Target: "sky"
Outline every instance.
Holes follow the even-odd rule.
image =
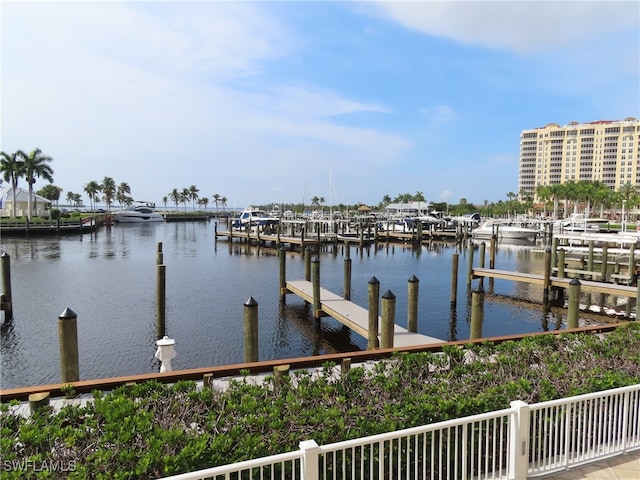
[[[412,1],[408,2],[308,1],[179,1],[1,1],[0,149],[8,153],[38,149],[53,158],[54,184],[64,192],[81,193],[85,205],[90,205],[83,186],[106,177],[129,184],[134,200],[161,203],[172,191],[197,186],[200,197],[224,196],[230,208],[279,203],[310,203],[313,197],[323,198],[326,205],[380,204],[386,196],[421,193],[427,201],[480,204],[508,199],[508,193],[517,192],[520,131],[546,125],[640,117],[640,1]]]

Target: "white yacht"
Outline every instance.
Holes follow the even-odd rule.
[[[165,218],[154,209],[155,205],[151,203],[143,203],[131,208],[114,212],[113,215],[115,222],[122,223],[143,223],[164,222]]]

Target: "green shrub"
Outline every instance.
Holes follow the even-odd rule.
[[[250,383],[248,376],[232,380],[226,390],[202,389],[189,380],[168,386],[155,381],[117,388],[111,392],[94,392],[93,400],[83,405],[68,405],[55,414],[49,406],[26,419],[4,404],[0,410],[0,453],[4,462],[67,462],[75,470],[60,473],[59,478],[154,478],[294,450],[302,440],[312,439],[323,444],[505,408],[515,399],[531,403],[640,383],[640,324],[633,322],[605,335],[566,334],[532,337],[516,342],[475,345],[471,349],[446,348],[444,355],[426,353],[398,354],[386,361],[377,362],[371,370],[356,365],[342,376],[332,363],[324,365],[321,375],[313,376],[307,371],[293,372],[274,387],[274,377],[268,377],[261,386]],[[39,478],[38,473],[4,469],[3,478]],[[57,472],[49,472],[47,478],[56,478]]]

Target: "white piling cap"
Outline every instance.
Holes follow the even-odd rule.
[[[156,341],[156,345],[159,346],[171,346],[175,344],[175,340],[170,338],[169,337],[165,335],[162,339]]]

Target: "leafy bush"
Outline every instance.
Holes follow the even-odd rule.
[[[430,423],[508,407],[510,401],[517,399],[532,403],[640,383],[640,325],[634,322],[603,335],[566,334],[531,337],[524,340],[494,344],[486,342],[465,348],[447,347],[442,354],[430,353],[397,354],[389,360],[354,367],[342,376],[332,364],[324,365],[320,376],[304,371],[295,372],[276,384],[270,376],[263,384],[255,385],[246,377],[231,380],[228,389],[203,389],[194,382],[184,381],[170,386],[155,382],[124,386],[108,393],[94,392],[93,400],[83,405],[68,405],[56,413],[49,406],[24,419],[8,405],[2,405],[0,447],[3,463],[3,478],[150,478],[184,472],[297,449],[300,441],[311,439],[322,444]],[[54,461],[61,465],[73,465],[73,471],[40,472],[7,468],[12,465],[31,465]]]

